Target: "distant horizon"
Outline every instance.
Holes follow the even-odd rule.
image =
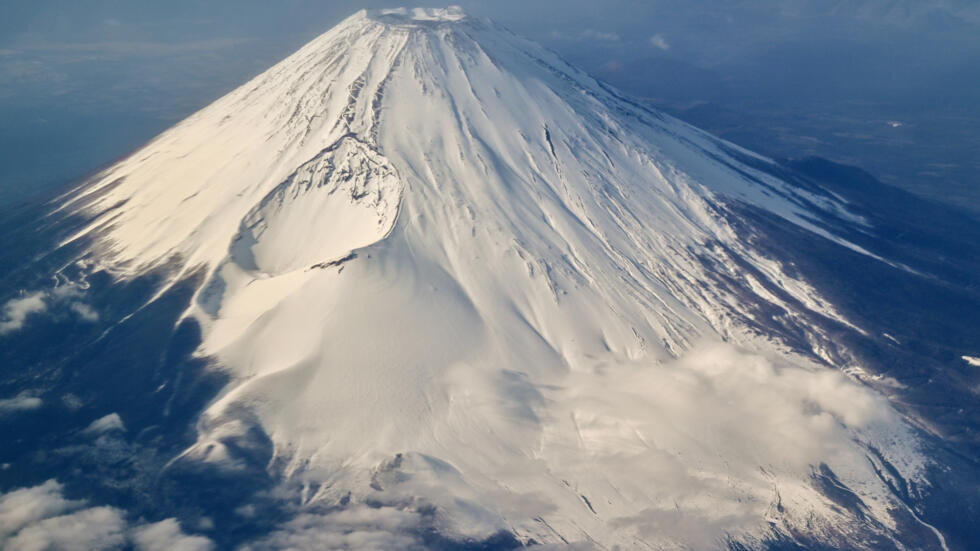
[[[885,182],[980,213],[980,159],[971,153],[980,147],[980,119],[969,91],[980,84],[980,70],[971,62],[980,56],[980,10],[968,2],[850,2],[832,10],[815,0],[783,1],[773,10],[745,0],[717,7],[662,0],[653,2],[573,3],[535,2],[456,2],[469,14],[489,17],[556,51],[599,78],[665,111],[750,149],[775,157],[819,156],[862,168]],[[298,0],[273,7],[259,3],[180,4],[164,11],[142,1],[120,6],[114,3],[8,2],[0,13],[0,116],[6,121],[0,132],[0,204],[76,181],[140,145],[289,54],[342,19],[363,8],[397,7],[400,2],[318,2]]]

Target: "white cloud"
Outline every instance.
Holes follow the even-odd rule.
[[[19,330],[23,327],[28,316],[43,312],[47,309],[47,305],[44,292],[35,292],[19,298],[10,300],[3,306],[3,317],[0,321],[0,335],[12,332]]]
[[[125,426],[120,417],[117,413],[112,413],[92,422],[84,431],[86,433],[102,433],[114,431],[124,431],[126,430]]]
[[[8,413],[38,409],[43,405],[42,400],[25,393],[23,393],[13,398],[5,399],[0,399],[0,415]]]
[[[90,306],[80,302],[74,302],[70,304],[71,310],[77,314],[80,319],[87,322],[93,322],[98,321],[99,317],[97,312]]]
[[[5,542],[5,548],[26,551],[91,551],[116,549],[124,543],[126,522],[120,510],[109,507],[96,507],[79,510],[73,513],[44,519],[23,528],[14,536]]]
[[[56,516],[68,510],[78,508],[83,502],[66,500],[61,493],[62,486],[54,480],[50,480],[39,486],[14,490],[5,494],[0,494],[0,544],[24,527],[49,517]]]
[[[25,325],[29,317],[44,313],[52,308],[63,304],[82,321],[89,322],[94,322],[98,320],[98,313],[90,306],[77,299],[82,295],[84,286],[72,283],[55,287],[49,290],[35,291],[11,300],[4,304],[0,318],[0,335],[6,334],[21,330]]]
[[[835,524],[834,510],[820,507],[821,499],[807,483],[815,465],[828,464],[850,488],[859,488],[888,504],[889,495],[867,464],[864,446],[856,441],[867,437],[876,448],[885,449],[904,474],[914,476],[922,464],[913,438],[883,397],[852,382],[838,372],[822,368],[807,369],[721,344],[701,346],[681,359],[654,367],[647,365],[621,366],[607,372],[573,374],[563,392],[547,395],[560,405],[551,414],[557,419],[568,419],[570,439],[556,441],[539,452],[539,457],[567,479],[581,481],[577,491],[589,496],[603,496],[604,484],[631,488],[633,499],[647,505],[636,513],[619,517],[616,526],[622,531],[660,540],[669,546],[691,545],[696,548],[710,548],[730,534],[750,533],[764,523],[775,485],[780,487],[784,505],[818,523]],[[580,447],[587,453],[570,455],[563,450]],[[601,483],[591,484],[595,472],[601,472]],[[887,520],[887,507],[875,512]],[[797,503],[790,503],[790,494],[800,496]]]
[[[388,507],[370,507],[359,505],[336,512],[325,514],[303,513],[283,525],[267,537],[244,547],[241,551],[306,550],[322,549],[372,551],[421,551],[425,548],[416,535],[421,519],[419,513]]]
[[[181,529],[176,519],[171,518],[152,524],[150,524],[134,529],[132,538],[138,551],[211,551],[214,547],[213,541],[205,537],[186,535]]]
[[[130,542],[139,551],[171,550],[176,551],[210,551],[215,546],[207,537],[186,535],[174,518],[151,524],[133,525],[126,520],[125,512],[117,508],[105,506],[90,507],[85,500],[69,500],[64,497],[62,485],[56,481],[50,480],[38,486],[0,493],[0,548],[21,551],[95,551],[117,549]]]
[[[661,50],[666,51],[670,49],[670,45],[666,38],[663,34],[658,33],[650,37],[649,41],[652,46]]]
[[[123,530],[125,523],[119,511],[109,507],[83,508],[86,502],[65,499],[62,494],[62,486],[55,481],[51,480],[39,486],[16,490],[0,495],[0,548],[27,551],[43,551],[51,549],[62,551],[81,551],[109,549],[119,546],[123,541]]]

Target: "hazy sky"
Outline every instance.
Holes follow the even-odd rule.
[[[834,145],[822,134],[831,131],[789,124],[790,131],[824,144],[807,151],[859,162],[887,178],[899,178],[913,168],[890,171],[903,140],[932,145],[945,126],[925,132],[924,123],[946,117],[957,126],[949,147],[971,142],[970,135],[980,135],[980,123],[963,123],[976,115],[980,70],[980,1],[963,0],[499,0],[492,2],[458,1],[469,13],[490,16],[519,33],[545,44],[594,74],[638,96],[723,134],[730,122],[691,108],[706,104],[738,114],[737,126],[759,122],[764,130],[786,121],[762,121],[774,113],[795,113],[812,123],[854,125],[857,119],[921,118],[916,136],[903,136],[884,154],[859,144]],[[0,7],[0,146],[0,197],[25,193],[76,178],[121,155],[278,60],[359,8],[401,5],[405,2],[285,0],[175,0],[168,2],[140,0],[5,0]],[[975,171],[966,150],[934,161],[964,180]],[[763,147],[758,130],[746,138],[751,147]],[[862,132],[848,126],[848,140]]]

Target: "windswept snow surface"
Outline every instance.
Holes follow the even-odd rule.
[[[179,458],[231,470],[248,468],[245,455],[257,428],[271,439],[275,453],[265,468],[309,507],[343,505],[350,511],[302,524],[329,530],[375,514],[374,530],[404,530],[413,513],[433,505],[446,537],[482,538],[507,530],[523,541],[723,548],[732,537],[751,546],[778,533],[802,534],[833,545],[861,546],[899,531],[892,512],[903,509],[881,472],[919,482],[924,465],[911,432],[880,396],[760,335],[758,327],[804,327],[819,359],[823,335],[812,319],[848,323],[804,281],[749,247],[723,215],[734,201],[761,208],[850,247],[818,223],[823,215],[861,224],[836,198],[802,192],[737,159],[768,162],[622,97],[533,43],[452,9],[361,11],[259,76],[171,129],[66,199],[63,209],[93,217],[79,237],[93,239],[92,256],[122,279],[174,265],[173,283],[202,268],[207,275],[189,312],[205,329],[199,353],[233,378],[199,420],[199,441]],[[859,505],[839,506],[826,484],[852,492]]]

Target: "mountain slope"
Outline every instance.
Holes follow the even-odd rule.
[[[197,420],[195,440],[164,468],[186,472],[266,473],[301,512],[255,548],[313,532],[413,532],[424,517],[448,540],[535,542],[659,548],[762,547],[783,542],[857,548],[946,547],[944,537],[909,506],[929,485],[930,463],[920,434],[878,394],[830,368],[850,367],[828,327],[866,335],[785,261],[747,240],[741,208],[765,213],[808,235],[903,273],[914,271],[856,244],[872,227],[841,198],[819,187],[780,179],[777,165],[629,101],[541,48],[453,9],[360,12],[248,83],[186,120],[61,200],[59,213],[85,222],[61,244],[86,249],[71,278],[106,273],[123,283],[162,273],[154,298],[192,284],[194,297],[180,319],[202,327],[194,355],[228,380]]]

